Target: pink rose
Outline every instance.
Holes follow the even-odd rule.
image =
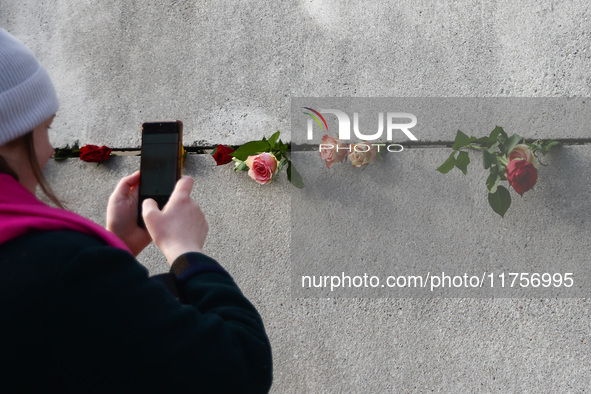
[[[330,135],[324,135],[321,141],[320,148],[320,155],[321,159],[325,161],[327,168],[331,168],[332,165],[337,162],[343,162],[348,152],[348,146],[342,141],[329,136]]]
[[[536,166],[535,159],[533,153],[527,145],[523,144],[519,144],[515,146],[515,147],[508,156],[509,161],[520,159],[524,160],[533,164]]]
[[[273,176],[277,169],[277,160],[274,155],[265,152],[255,156],[249,156],[245,162],[245,163],[249,168],[248,175],[257,182],[261,184],[266,184],[271,182]]]
[[[349,153],[348,157],[354,167],[360,167],[366,165],[370,163],[375,160],[376,154],[376,147],[368,143],[364,142],[350,146],[351,153]]]

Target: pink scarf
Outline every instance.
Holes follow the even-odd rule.
[[[71,230],[85,233],[102,241],[111,246],[129,251],[128,247],[116,236],[99,225],[72,212],[51,207],[40,201],[22,185],[8,174],[0,174],[0,244],[4,243],[25,234],[36,231]]]

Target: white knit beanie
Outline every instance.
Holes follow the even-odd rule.
[[[38,61],[35,56],[26,46],[4,30],[0,28],[0,146],[29,132],[56,113],[59,107],[57,96],[53,85],[48,74]]]

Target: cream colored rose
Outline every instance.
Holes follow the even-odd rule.
[[[319,150],[321,159],[325,161],[327,168],[331,168],[333,164],[339,162],[343,162],[347,155],[348,151],[348,146],[342,141],[329,136],[330,135],[324,135],[321,142]]]
[[[375,160],[377,150],[376,147],[371,144],[364,142],[350,146],[350,152],[348,158],[354,167],[360,167],[368,164]]]
[[[532,151],[527,145],[523,144],[517,144],[512,151],[508,156],[508,160],[510,161],[518,159],[524,160],[533,164],[537,167],[537,162],[536,164],[535,158]]]

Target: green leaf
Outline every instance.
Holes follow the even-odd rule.
[[[64,160],[67,158],[71,157],[75,157],[75,156],[70,149],[55,149],[55,152],[53,158],[57,161]]]
[[[288,145],[285,144],[280,140],[275,144],[274,151],[286,151],[289,149]]]
[[[495,155],[494,155],[487,150],[486,149],[482,151],[483,153],[483,163],[484,169],[488,169],[490,168],[492,164],[496,163],[496,159]]]
[[[523,139],[522,137],[516,134],[513,134],[508,140],[505,144],[505,150],[503,153],[508,156],[513,150],[518,143]]]
[[[487,146],[488,148],[489,142],[489,138],[487,137],[482,137],[477,139],[476,138],[476,142],[482,146]]]
[[[487,187],[489,191],[489,193],[496,193],[499,181],[501,180],[501,178],[500,173],[499,175],[497,171],[491,171],[491,172],[486,182]]]
[[[551,141],[547,141],[546,149],[548,149],[554,146],[558,146],[562,144],[561,143],[560,141],[553,140],[549,140]]]
[[[216,154],[218,147],[216,146],[212,151],[210,154],[211,156],[212,154],[212,156]]]
[[[454,143],[452,146],[452,149],[457,151],[458,150],[463,147],[469,146],[471,142],[471,138],[464,133],[459,130],[458,129]]]
[[[501,126],[496,126],[494,130],[490,133],[489,140],[489,148],[494,142],[498,141],[503,142],[508,138],[508,136]]]
[[[269,152],[271,149],[269,143],[266,141],[251,141],[244,144],[237,149],[232,153],[230,155],[244,162],[248,157],[252,155],[256,155],[263,152]]]
[[[448,158],[442,165],[437,168],[437,171],[442,172],[440,173],[445,174],[452,170],[455,166],[456,165],[455,152],[452,152]]]
[[[244,171],[248,171],[249,169],[245,162],[240,161],[236,161],[234,171],[237,172]]]
[[[277,141],[279,137],[280,133],[280,131],[278,131],[272,135],[269,139],[268,142],[272,150],[274,148]]]
[[[488,198],[489,203],[493,210],[503,218],[509,208],[511,203],[511,197],[509,192],[503,185],[499,185],[495,193],[489,193]]]
[[[457,157],[456,160],[455,166],[459,169],[466,175],[467,173],[467,167],[470,162],[470,160],[469,156],[467,152],[460,152]]]
[[[537,141],[532,142],[534,143],[528,144],[528,145],[532,151],[536,152],[537,151],[543,151],[544,149],[539,140]]]
[[[489,141],[487,145],[488,146],[490,147],[493,143],[497,141],[498,135],[499,135],[502,128],[501,128],[497,126],[490,134],[488,140]]]
[[[548,141],[546,145],[543,148],[543,154],[545,154],[553,147],[562,145],[561,142],[554,140],[550,140],[552,141]]]
[[[291,161],[288,161],[287,174],[288,179],[295,187],[299,188],[303,188],[304,186],[303,180],[301,176],[297,170],[296,171],[295,166],[293,166]]]
[[[80,153],[79,146],[79,141],[77,140],[73,145],[70,149],[70,147],[68,143],[65,148],[56,148],[53,156],[54,160],[59,161],[63,160],[67,158],[79,157]]]
[[[285,151],[281,151],[273,150],[271,153],[274,155],[279,162],[283,159],[289,160],[289,158],[286,153]]]
[[[284,157],[278,164],[277,167],[277,172],[279,172],[289,161],[288,159]]]

